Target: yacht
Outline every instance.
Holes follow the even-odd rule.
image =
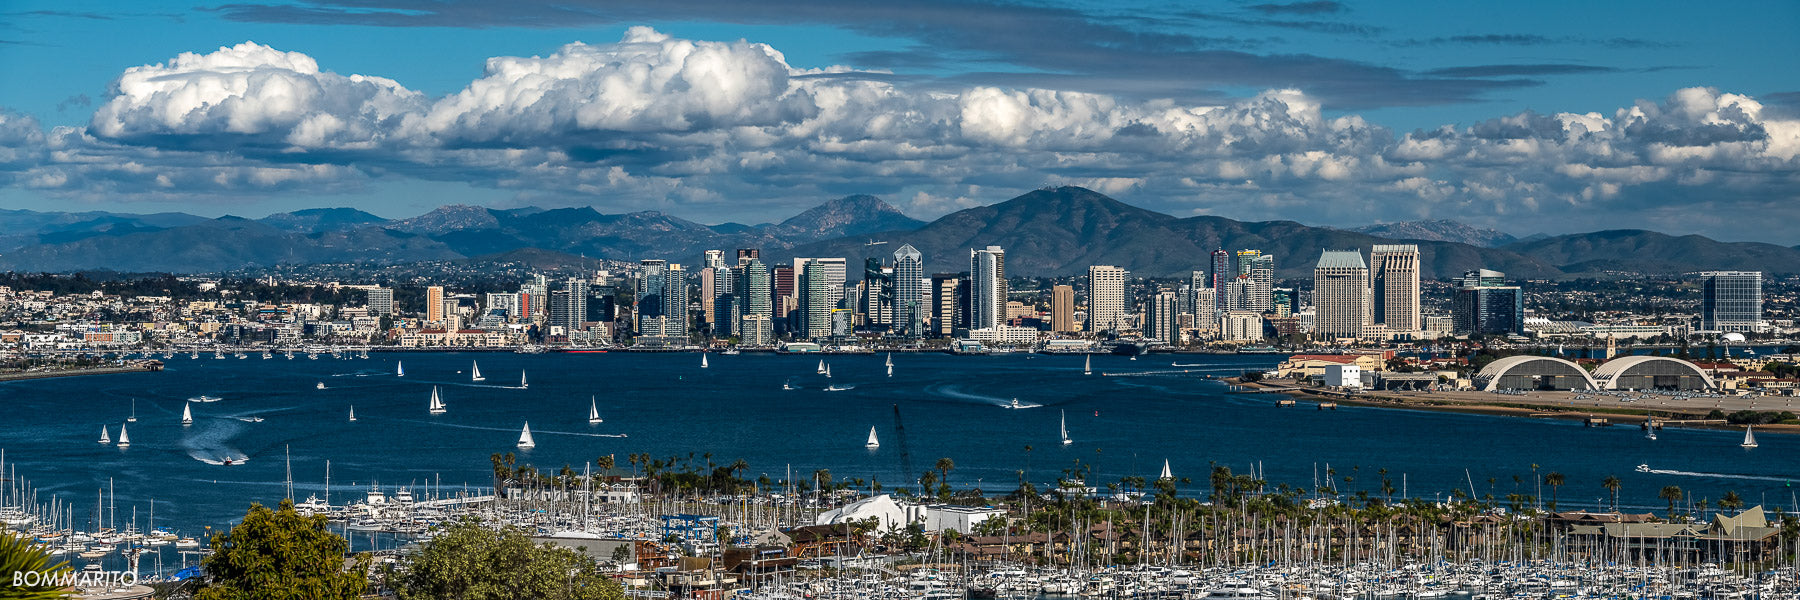
[[[1639,464],[1635,469],[1636,472],[1644,472],[1646,473],[1651,471],[1650,465],[1646,464]]]
[[[327,389],[324,383],[321,381],[316,384],[316,389],[320,390],[324,390]]]
[[[1748,449],[1758,447],[1758,444],[1753,435],[1753,426],[1747,426],[1741,447]],[[123,426],[121,432],[121,437],[123,437]]]
[[[1020,409],[1024,408],[1021,404],[1017,398],[1012,398],[1009,404],[1005,406],[1005,408],[1012,409]]]

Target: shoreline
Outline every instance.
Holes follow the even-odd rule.
[[[1443,397],[1434,397],[1429,400],[1387,392],[1359,392],[1353,395],[1336,391],[1273,385],[1266,382],[1243,382],[1235,377],[1224,381],[1246,388],[1246,392],[1280,394],[1317,404],[1332,402],[1342,405],[1425,411],[1453,412],[1494,416],[1572,420],[1607,419],[1607,426],[1622,426],[1641,427],[1649,418],[1649,410],[1617,408],[1594,410],[1563,404],[1544,404],[1540,406],[1519,406],[1537,404],[1523,399],[1512,402],[1491,402]],[[1703,429],[1725,431],[1741,431],[1745,426],[1705,420],[1706,412],[1675,412],[1658,410],[1667,414],[1658,418],[1658,429],[1668,428]],[[1759,424],[1759,433],[1800,434],[1800,424]]]
[[[18,381],[96,375],[105,375],[131,373],[150,373],[160,371],[144,365],[134,365],[122,367],[94,367],[53,371],[29,372],[6,372],[0,373],[0,382]]]

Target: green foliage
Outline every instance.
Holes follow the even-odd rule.
[[[212,582],[195,596],[199,600],[268,600],[281,599],[304,600],[352,600],[359,597],[367,587],[368,555],[357,555],[347,568],[345,558],[349,545],[345,539],[330,532],[324,516],[302,516],[295,511],[291,500],[284,500],[276,511],[254,503],[241,524],[226,532],[214,535],[211,541],[212,554],[201,563]]]
[[[34,548],[30,537],[0,532],[0,598],[28,600],[61,598],[65,595],[60,589],[44,586],[25,587],[12,585],[16,573],[35,572],[44,575],[59,575],[70,570],[67,561],[52,563],[49,555]]]
[[[1749,425],[1777,423],[1797,418],[1794,413],[1786,411],[1763,411],[1741,410],[1723,416],[1730,424],[1744,424]],[[1716,410],[1713,412],[1721,412]]]
[[[599,570],[595,561],[571,549],[547,545],[534,545],[526,534],[514,528],[495,530],[466,519],[452,526],[406,563],[394,586],[398,600],[616,600],[624,598],[622,587]]]

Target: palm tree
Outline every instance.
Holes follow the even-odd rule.
[[[0,535],[0,571],[16,577],[23,573],[34,573],[56,579],[61,579],[60,575],[70,571],[67,561],[52,563],[49,555],[34,548],[31,537],[7,535]],[[47,585],[28,586],[16,581],[8,581],[12,586],[4,597],[30,600],[64,598],[66,590]]]
[[[607,472],[611,470],[615,467],[615,460],[613,455],[609,454],[597,458],[595,462],[600,471],[602,476]]]
[[[1551,510],[1555,511],[1557,504],[1558,490],[1565,482],[1565,477],[1561,472],[1552,471],[1545,476],[1544,483],[1552,487],[1553,493],[1553,497],[1550,506]]]
[[[1675,503],[1682,498],[1683,493],[1680,487],[1671,485],[1663,487],[1659,492],[1658,497],[1668,501],[1669,518],[1672,522],[1675,512]]]
[[[1622,485],[1620,480],[1615,476],[1609,475],[1603,479],[1602,487],[1611,493],[1613,501],[1613,509],[1616,513],[1618,509],[1618,493]]]
[[[1718,504],[1719,508],[1729,510],[1737,510],[1742,508],[1745,504],[1741,497],[1734,491],[1728,491],[1721,499]]]
[[[940,482],[947,486],[948,484],[948,473],[955,469],[955,463],[950,457],[944,457],[937,460],[934,467],[940,472]]]

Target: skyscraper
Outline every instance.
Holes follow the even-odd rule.
[[[579,329],[586,320],[588,299],[590,294],[590,285],[588,280],[577,277],[567,280],[563,288],[569,292],[569,297],[563,321],[559,323],[553,319],[551,324],[560,324],[571,329]]]
[[[1417,245],[1374,245],[1370,259],[1372,288],[1371,293],[1373,323],[1385,325],[1390,332],[1410,332],[1421,330],[1420,309],[1419,249]]]
[[[714,324],[718,323],[717,314],[717,300],[720,293],[718,289],[719,271],[721,267],[706,266],[699,271],[699,296],[702,318],[705,323]],[[708,251],[709,255],[717,251]]]
[[[827,337],[830,333],[831,315],[836,305],[829,291],[831,275],[826,264],[819,260],[805,260],[801,269],[798,285],[800,293],[799,299],[798,322],[799,333],[802,337],[813,338]]]
[[[926,312],[924,305],[925,290],[922,254],[909,243],[896,250],[892,278],[893,327],[902,337],[913,338],[923,337]]]
[[[1504,273],[1482,269],[1468,272],[1459,280],[1452,306],[1452,331],[1459,334],[1474,334],[1495,335],[1522,334],[1524,321],[1522,293],[1520,287],[1504,285]]]
[[[689,329],[689,284],[687,274],[679,264],[669,264],[662,298],[663,308],[663,316],[666,320],[664,335],[682,337],[687,336]]]
[[[1142,331],[1144,337],[1159,340],[1172,345],[1180,343],[1179,322],[1176,309],[1177,295],[1172,291],[1159,291],[1149,298]]]
[[[377,287],[367,290],[367,299],[366,303],[370,316],[386,316],[394,314],[393,305],[393,289],[384,287]]]
[[[1754,332],[1762,323],[1762,273],[1742,271],[1717,271],[1699,273],[1703,277],[1702,330],[1725,332]]]
[[[1359,251],[1327,251],[1323,252],[1315,268],[1314,292],[1313,296],[1316,308],[1315,332],[1320,339],[1348,338],[1359,337],[1368,321],[1369,309],[1368,269]]]
[[[760,318],[758,326],[769,327],[773,317],[770,272],[758,258],[750,257],[738,271],[738,281],[734,287],[735,305],[739,314],[740,323],[744,323],[741,335],[750,335],[750,323],[744,321],[752,317]]]
[[[1211,253],[1212,265],[1211,284],[1208,286],[1215,294],[1213,303],[1216,311],[1224,311],[1228,305],[1228,301],[1226,297],[1226,283],[1233,276],[1230,266],[1230,254],[1222,249],[1218,249]]]
[[[723,250],[705,250],[703,253],[702,269],[707,268],[718,268],[726,266],[723,257],[724,257]]]
[[[1271,291],[1273,282],[1274,264],[1273,256],[1257,250],[1248,249],[1237,252],[1238,266],[1238,276],[1244,279],[1243,297],[1236,309],[1263,312],[1272,308]]]
[[[1128,272],[1120,267],[1101,265],[1088,268],[1088,328],[1089,332],[1115,331],[1123,327],[1126,311],[1125,282]]]
[[[441,323],[444,318],[444,288],[441,286],[428,286],[426,293],[426,322]]]
[[[1055,285],[1052,291],[1052,332],[1066,333],[1075,331],[1073,318],[1074,308],[1074,291],[1071,285]]]
[[[749,248],[751,249],[739,249],[736,251],[737,265],[741,267],[747,265],[751,260],[760,258],[760,249]]]
[[[865,260],[864,275],[858,286],[857,310],[864,326],[877,330],[884,329],[897,330],[894,321],[894,268],[886,265],[880,258],[870,257]]]
[[[971,249],[970,289],[970,329],[993,329],[1005,323],[1006,305],[1008,294],[1005,267],[1005,252],[1000,246],[989,246],[984,249]]]
[[[932,275],[930,287],[931,294],[932,332],[939,337],[947,337],[952,335],[956,327],[966,327],[968,316],[968,279],[964,273],[941,273]]]

